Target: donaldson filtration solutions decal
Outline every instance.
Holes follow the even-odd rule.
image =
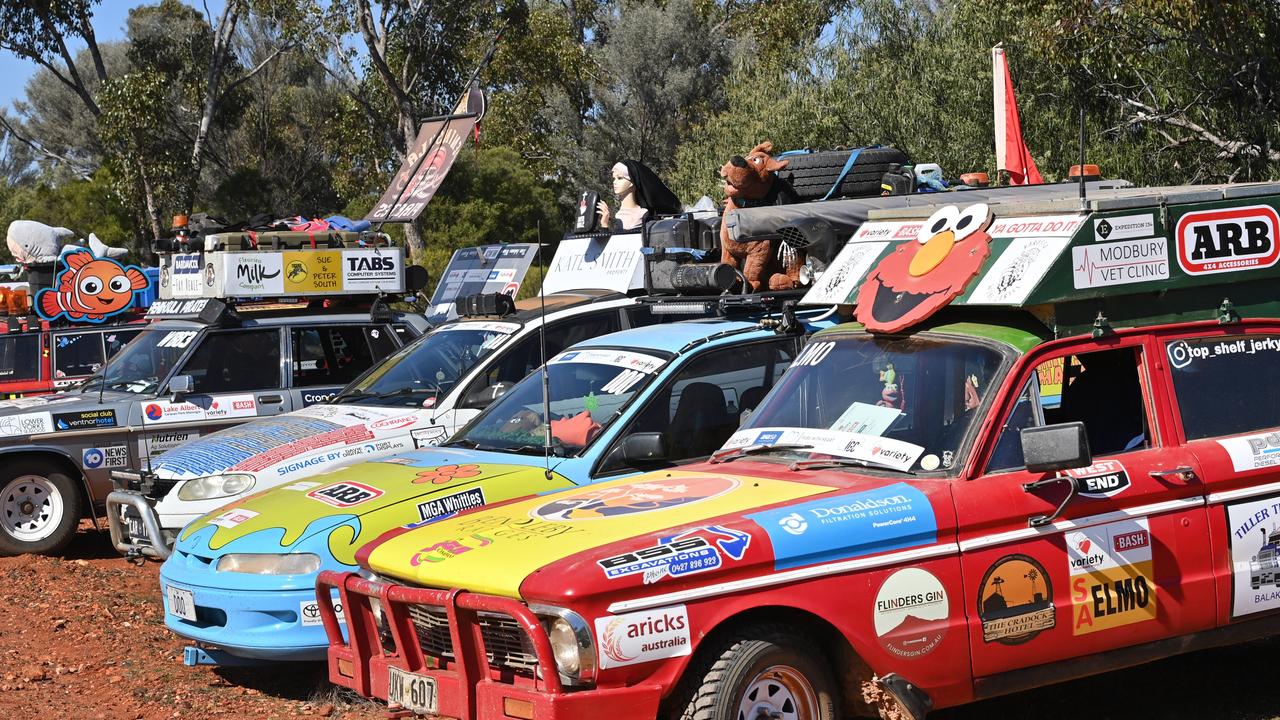
[[[773,545],[776,569],[781,570],[806,565],[850,558],[934,543],[938,537],[936,519],[928,498],[919,490],[903,482],[868,491],[840,494],[800,504],[746,515],[765,530]]]

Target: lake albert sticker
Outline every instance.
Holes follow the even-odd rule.
[[[1052,588],[1047,571],[1035,560],[1027,555],[1016,554],[1003,557],[988,569],[981,582],[978,595],[978,612],[982,625],[984,642],[997,642],[1007,645],[1018,645],[1030,641],[1043,631],[1054,628],[1055,622]]]
[[[905,568],[895,572],[886,579],[876,595],[873,618],[875,630],[881,645],[889,652],[902,658],[917,658],[928,654],[934,650],[946,634],[949,614],[949,601],[944,587],[932,573],[920,568]]]

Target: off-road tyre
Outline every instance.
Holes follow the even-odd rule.
[[[663,717],[673,720],[758,720],[751,708],[758,704],[781,712],[783,720],[839,720],[841,695],[820,641],[783,626],[770,624],[747,627],[737,633],[699,651],[664,709]]]
[[[17,555],[26,553],[52,555],[59,553],[74,537],[83,511],[84,499],[77,481],[49,462],[30,459],[9,463],[0,472],[0,555]]]
[[[787,168],[779,172],[780,176],[787,180],[802,200],[815,200],[825,197],[840,176],[851,150],[832,150],[828,151],[817,151],[787,156],[789,163]],[[880,196],[882,177],[892,163],[905,164],[909,161],[906,154],[895,148],[863,148],[838,189],[831,193],[830,198]]]

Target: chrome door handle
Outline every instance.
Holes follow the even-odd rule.
[[[1171,469],[1153,470],[1149,472],[1149,476],[1155,479],[1169,481],[1184,483],[1192,483],[1198,481],[1198,475],[1191,466],[1180,466]]]
[[[258,398],[258,402],[262,404],[283,404],[283,397],[280,395],[265,395]]]

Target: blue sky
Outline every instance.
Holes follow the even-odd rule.
[[[0,107],[11,107],[13,101],[24,96],[26,82],[34,75],[38,68],[36,64],[0,50]],[[94,29],[99,43],[122,39],[129,10],[140,5],[151,4],[134,0],[103,0],[94,9]],[[225,0],[210,0],[206,3],[183,1],[203,12],[205,4],[215,16],[225,7]],[[72,53],[83,47],[83,43],[72,43]]]

